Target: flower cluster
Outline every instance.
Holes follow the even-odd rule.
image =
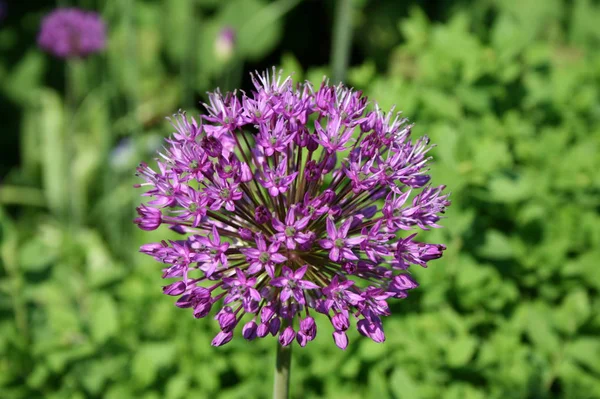
[[[230,341],[237,326],[241,324],[241,335],[248,340],[269,335],[277,336],[281,345],[288,345],[295,339],[302,346],[316,337],[315,313],[322,313],[333,325],[333,340],[343,350],[348,344],[347,331],[353,318],[360,333],[379,343],[385,339],[381,317],[389,315],[388,298],[405,298],[408,291],[418,286],[407,270],[412,265],[427,266],[427,262],[441,256],[445,246],[414,241],[416,233],[403,238],[403,231],[436,227],[449,202],[443,186],[433,187],[428,184],[428,138],[411,141],[411,125],[397,114],[382,112],[375,103],[371,107],[361,92],[325,83],[316,91],[308,82],[294,87],[290,79],[274,72],[252,77],[255,88],[250,94],[212,92],[206,114],[198,121],[180,112],[172,121],[175,130],[157,161],[157,169],[141,163],[137,175],[143,178],[149,202],[138,207],[137,225],[147,231],[166,225],[187,238],[143,245],[141,251],[166,264],[162,278],[175,280],[163,288],[165,294],[179,297],[175,304],[181,308],[191,308],[196,318],[206,317],[218,305],[215,318],[221,330],[211,343],[217,347]]]
[[[43,50],[60,58],[82,58],[94,53],[101,51],[105,46],[106,39],[105,26],[101,18],[97,13],[84,11],[76,8],[59,8],[54,11],[45,17],[42,22],[41,29],[38,36],[38,44]]]

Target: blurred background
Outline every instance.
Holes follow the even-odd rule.
[[[140,160],[149,160],[172,130],[164,118],[181,108],[197,115],[209,89],[250,89],[249,72],[275,66],[316,84],[332,73],[389,109],[393,104],[415,123],[414,136],[429,135],[434,143],[433,184],[447,184],[454,200],[441,229],[426,238],[447,245],[446,255],[426,270],[413,269],[421,287],[403,301],[392,302],[393,315],[385,320],[387,343],[378,345],[353,333],[347,351],[336,348],[324,323],[316,340],[305,348],[294,347],[292,387],[293,398],[419,398],[470,399],[507,398],[600,398],[600,124],[600,2],[593,0],[353,0],[347,19],[333,0],[112,0],[12,1],[0,1],[0,398],[267,398],[271,394],[275,339],[246,342],[238,337],[221,349],[209,346],[218,324],[210,320],[196,320],[161,293],[161,264],[137,252],[139,245],[168,237],[167,232],[139,232],[132,222],[140,191],[133,189],[135,167]],[[58,6],[76,6],[101,13],[108,33],[107,50],[79,61],[63,61],[42,52],[36,44],[41,18]],[[349,67],[332,66],[349,45]],[[341,54],[332,56],[333,41]]]

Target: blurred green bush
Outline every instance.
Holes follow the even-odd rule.
[[[395,104],[415,123],[414,135],[428,134],[435,144],[434,184],[446,184],[453,193],[445,228],[431,233],[430,240],[448,244],[447,254],[427,270],[414,270],[422,286],[411,297],[394,305],[394,315],[384,320],[388,339],[382,346],[352,334],[350,347],[344,353],[334,346],[324,323],[316,341],[304,349],[295,348],[292,378],[294,398],[444,398],[451,399],[518,398],[600,398],[600,273],[596,270],[600,252],[600,5],[590,0],[495,0],[454,2],[430,19],[431,7],[364,0],[356,2],[356,49],[363,57],[349,72],[348,83],[365,91],[385,109]],[[247,342],[237,338],[221,349],[209,346],[217,326],[209,321],[196,321],[161,294],[160,266],[134,252],[140,244],[165,238],[165,232],[140,233],[131,226],[132,208],[137,201],[132,172],[139,159],[148,159],[171,128],[160,120],[180,106],[192,107],[199,93],[217,86],[232,88],[241,85],[247,65],[262,65],[276,50],[287,73],[319,83],[328,70],[324,65],[308,65],[305,54],[287,51],[284,28],[312,2],[248,0],[110,1],[100,3],[111,33],[107,53],[73,66],[71,79],[77,83],[76,113],[68,112],[56,73],[58,66],[30,43],[16,64],[0,60],[0,90],[6,102],[19,109],[22,119],[10,126],[19,126],[20,162],[2,180],[0,199],[0,398],[260,398],[270,396],[274,341]],[[233,60],[216,62],[213,41],[224,26],[236,28],[239,38]],[[21,29],[36,30],[41,12],[23,16],[22,27],[0,27],[0,47],[11,50]]]

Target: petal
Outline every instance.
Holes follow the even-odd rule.
[[[255,301],[259,301],[262,299],[259,292],[255,289],[253,288],[249,288],[248,290],[251,298]]]
[[[349,217],[351,218],[346,219],[342,224],[339,231],[339,235],[342,237],[346,237],[348,233],[353,217]]]
[[[280,298],[281,302],[285,302],[286,301],[290,298],[292,294],[292,291],[288,286],[284,287],[280,294]]]
[[[299,331],[296,336],[296,339],[298,343],[301,347],[305,347],[308,341],[308,338],[306,334],[305,334],[301,331]]]
[[[295,207],[291,207],[290,210],[289,210],[285,220],[287,225],[289,226],[293,226],[295,219]]]
[[[270,262],[265,265],[265,269],[270,278],[274,278],[274,265]]]
[[[318,285],[312,282],[305,280],[301,280],[297,282],[298,287],[302,288],[303,289],[316,289],[320,288]]]
[[[216,226],[214,225],[213,224],[212,231],[213,239],[212,243],[215,245],[219,245],[220,243],[220,237]]]
[[[361,243],[367,238],[363,236],[358,236],[356,237],[347,238],[345,241],[346,244],[351,246],[360,244]]]
[[[256,261],[255,261],[251,263],[250,264],[250,265],[247,270],[246,269],[247,274],[251,275],[256,273],[260,271],[261,270],[263,266],[260,262]]]
[[[300,304],[304,304],[305,302],[303,292],[301,289],[297,288],[294,289],[293,290],[292,289],[295,300]]]
[[[356,260],[358,259],[350,249],[344,248],[343,247],[342,252],[343,256],[345,259],[352,260]]]
[[[339,248],[334,246],[331,250],[329,254],[329,258],[333,261],[335,262],[339,260],[340,256],[340,253]]]
[[[278,277],[271,280],[270,285],[277,287],[283,287],[287,285],[288,281],[288,279],[284,277]]]
[[[271,261],[275,263],[281,263],[287,260],[287,258],[283,255],[279,253],[275,253],[271,255]]]
[[[253,258],[257,258],[260,256],[261,252],[258,250],[254,248],[243,248],[239,249],[240,252],[248,257]]]
[[[329,239],[334,240],[336,237],[337,239],[337,232],[333,221],[332,218],[327,218],[326,223],[326,229]]]
[[[230,332],[225,332],[221,331],[216,335],[211,344],[212,346],[216,346],[217,347],[223,345],[227,343],[231,340],[233,336],[233,332],[229,331]]]
[[[321,239],[323,240],[319,240],[318,242],[321,247],[325,249],[331,249],[333,246],[333,241],[328,239]]]
[[[297,280],[299,280],[303,277],[306,272],[308,268],[308,265],[305,265],[300,268],[296,270],[293,274],[293,278]]]
[[[344,350],[347,348],[348,344],[348,338],[345,332],[339,331],[334,331],[333,336],[335,343],[339,348]]]
[[[272,220],[271,222],[274,229],[275,227],[275,230],[280,232],[284,232],[286,227],[283,223],[276,218],[272,218]]]
[[[258,253],[266,251],[267,247],[266,246],[265,240],[262,234],[257,234],[256,238],[256,242],[258,249],[256,252],[258,252]]]
[[[235,271],[238,279],[241,285],[245,285],[246,281],[246,277],[242,271],[238,268],[236,268]]]
[[[281,245],[281,243],[276,241],[277,242],[273,242],[269,247],[268,252],[272,254],[275,253],[277,253],[278,250]]]
[[[286,241],[286,245],[288,249],[292,249],[292,250],[296,248],[296,243],[294,239],[289,237],[288,237]]]
[[[301,230],[305,228],[308,224],[310,221],[310,216],[306,216],[295,223],[295,226],[297,230]]]

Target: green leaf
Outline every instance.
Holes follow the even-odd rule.
[[[3,79],[4,88],[9,96],[15,101],[24,104],[28,103],[32,104],[36,99],[45,67],[45,56],[37,50],[33,49],[27,52],[20,60],[18,64],[13,69],[7,79]]]
[[[392,373],[389,380],[389,387],[395,398],[402,399],[417,399],[421,397],[419,393],[419,389],[418,385],[410,375],[401,367],[396,367]]]
[[[477,340],[470,336],[460,336],[453,339],[451,345],[446,350],[446,359],[449,366],[454,367],[461,367],[467,364],[472,358],[477,347]]]
[[[480,255],[484,256],[491,259],[510,259],[513,255],[513,249],[510,240],[507,236],[500,232],[496,230],[489,229],[486,234],[485,239],[485,243],[483,247],[479,250]]]
[[[176,399],[185,398],[189,396],[190,383],[190,377],[184,374],[179,374],[169,379],[164,392],[167,394],[165,395],[166,399]]]
[[[45,90],[40,93],[39,101],[40,106],[38,124],[38,136],[43,145],[42,169],[43,175],[43,185],[50,209],[60,215],[64,215],[68,206],[67,185],[67,157],[71,156],[66,152],[65,136],[64,127],[63,104],[58,94],[50,90]]]
[[[50,266],[52,261],[56,258],[57,252],[55,248],[48,246],[42,237],[36,236],[25,242],[19,251],[19,263],[24,270],[30,272],[38,272]]]
[[[600,373],[600,341],[595,337],[589,337],[583,336],[572,342],[567,344],[565,351],[568,356],[578,363],[592,370],[597,373]]]
[[[533,343],[542,353],[549,354],[557,353],[560,349],[560,341],[558,336],[551,323],[551,314],[546,306],[541,303],[539,303],[527,307],[527,319],[526,332]]]
[[[141,345],[133,360],[132,367],[132,375],[137,384],[141,387],[145,387],[151,384],[155,379],[159,370],[162,368],[173,364],[175,360],[176,348],[174,343],[168,342],[159,342],[155,343],[145,343]]]
[[[99,294],[92,297],[90,303],[90,325],[92,337],[95,341],[100,343],[117,334],[119,327],[119,320],[117,307],[115,302],[108,294]]]
[[[587,321],[591,314],[591,308],[589,298],[586,291],[579,289],[568,294],[565,298],[559,310],[555,313],[556,317],[556,327],[568,333],[573,334]]]

